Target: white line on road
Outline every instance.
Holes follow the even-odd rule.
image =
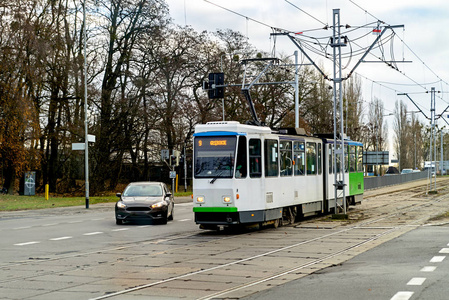
[[[416,278],[412,278],[407,284],[407,285],[411,285],[418,286],[422,285],[426,279],[427,278],[418,277],[414,277]]]
[[[21,227],[13,228],[13,230],[28,229],[33,227],[31,226],[25,226]]]
[[[435,266],[426,266],[424,267],[419,271],[424,272],[431,272],[435,271],[437,267]]]
[[[13,245],[17,246],[23,246],[35,244],[41,243],[38,241],[30,241],[32,242],[28,242],[15,244]]]
[[[410,299],[414,292],[404,291],[402,291],[397,293],[390,299],[393,300],[406,300]]]
[[[63,236],[65,237],[61,237],[49,239],[52,241],[57,241],[69,239],[74,238],[71,236]]]
[[[181,219],[183,220],[178,220],[178,222],[183,222],[190,221],[193,219]]]
[[[444,254],[448,254],[449,252],[449,248],[443,248],[438,252]]]
[[[77,221],[72,221],[66,222],[69,224],[81,223],[84,221],[80,220],[75,220]]]
[[[104,232],[89,232],[91,233],[86,233],[82,235],[88,236],[101,234]]]
[[[434,263],[438,262],[442,262],[445,258],[447,256],[434,256],[430,261],[430,262],[434,262]]]
[[[121,228],[119,229],[115,229],[111,230],[114,232],[123,231],[129,230],[129,228]]]
[[[41,226],[46,227],[58,225],[58,223],[51,223],[49,224],[44,224]]]

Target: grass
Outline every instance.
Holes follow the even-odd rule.
[[[85,197],[64,197],[50,196],[49,200],[45,200],[44,196],[40,195],[32,196],[6,195],[0,195],[0,211],[6,211],[29,210],[51,208],[58,207],[81,206],[85,206]],[[91,205],[99,203],[115,202],[119,199],[114,195],[109,196],[93,197],[89,197],[89,204]],[[175,197],[186,196],[190,196],[192,192],[179,192],[175,193]]]

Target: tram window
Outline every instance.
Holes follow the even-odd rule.
[[[363,172],[363,148],[362,146],[358,146],[357,149],[357,171],[359,172]]]
[[[278,176],[279,172],[278,155],[278,141],[276,140],[265,140],[265,176],[267,177],[271,177]]]
[[[322,145],[320,144],[318,144],[318,174],[322,174]]]
[[[339,173],[341,172],[341,153],[338,153],[338,151],[341,151],[341,145],[337,144],[336,148],[334,152],[334,154],[336,157],[336,172]]]
[[[250,177],[253,178],[260,178],[262,174],[262,170],[261,149],[261,143],[260,139],[250,139],[249,142],[249,153],[250,173]]]
[[[226,137],[220,136],[218,137],[196,137],[194,141],[195,145],[194,150],[194,174],[195,178],[232,178],[234,173],[234,162],[237,138],[234,136]]]
[[[246,137],[244,136],[240,136],[239,138],[238,145],[236,161],[235,176],[235,178],[246,178],[247,174],[247,158],[246,141]]]
[[[306,157],[307,169],[307,174],[310,175],[316,175],[317,173],[317,166],[316,159],[317,161],[316,148],[316,143],[309,143],[311,142],[307,143],[307,153]]]
[[[345,148],[345,162],[344,160],[345,166],[345,173],[348,173],[349,167],[349,146],[348,146],[346,147]]]
[[[280,168],[281,166],[280,175],[283,176],[291,176],[293,172],[292,167],[293,169],[292,152],[292,142],[290,141],[280,141],[279,146],[280,144]]]
[[[296,140],[293,144],[294,156],[294,172],[295,176],[300,175],[304,175],[305,173],[305,157],[304,153],[305,151],[305,147],[304,142],[296,142]]]
[[[334,173],[333,172],[333,146],[332,144],[328,144],[328,150],[329,148],[328,155],[329,153],[328,157],[329,173],[330,174]]]
[[[356,147],[354,146],[349,146],[349,168],[350,172],[355,172],[357,169],[356,150]]]

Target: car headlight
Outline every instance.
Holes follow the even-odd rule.
[[[151,206],[152,209],[157,208],[159,208],[165,205],[165,202],[159,202],[157,203],[156,203],[152,205]]]
[[[205,201],[205,197],[203,196],[197,196],[196,201],[198,203],[204,203]]]
[[[126,204],[122,201],[118,201],[120,202],[117,202],[117,206],[118,208],[122,208],[122,209],[126,208]]]

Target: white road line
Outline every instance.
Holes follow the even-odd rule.
[[[129,230],[129,228],[121,228],[119,229],[115,229],[111,230],[114,232],[123,231]]]
[[[89,232],[91,233],[86,233],[82,235],[87,236],[102,234],[104,232]]]
[[[52,223],[48,224],[43,224],[42,227],[46,227],[58,225],[58,223]]]
[[[104,218],[93,218],[95,219],[91,219],[91,221],[98,221],[106,219]]]
[[[431,272],[435,271],[437,267],[435,266],[426,266],[424,267],[419,271],[424,272]]]
[[[449,248],[443,248],[438,252],[444,254],[448,254],[449,252]]]
[[[41,243],[38,241],[30,241],[32,242],[28,242],[15,244],[13,245],[17,246],[23,246],[35,244]]]
[[[426,279],[427,278],[418,277],[414,277],[416,278],[412,278],[407,284],[407,285],[411,285],[418,286],[422,285]]]
[[[150,226],[148,225],[144,225],[142,226],[138,226],[138,228],[146,228]]]
[[[176,220],[179,222],[183,222],[190,221],[193,219],[184,219],[180,220]]]
[[[430,261],[430,262],[434,262],[434,263],[438,262],[442,262],[445,258],[447,256],[434,256]]]
[[[65,237],[61,237],[49,239],[52,241],[57,241],[69,239],[74,238],[71,236],[63,236]]]
[[[397,293],[390,299],[393,300],[406,300],[410,299],[414,292],[405,291],[401,291]]]
[[[81,223],[84,221],[80,220],[75,220],[77,221],[72,221],[66,222],[69,224]]]
[[[31,226],[25,226],[21,227],[13,228],[13,230],[28,229],[33,227]]]

